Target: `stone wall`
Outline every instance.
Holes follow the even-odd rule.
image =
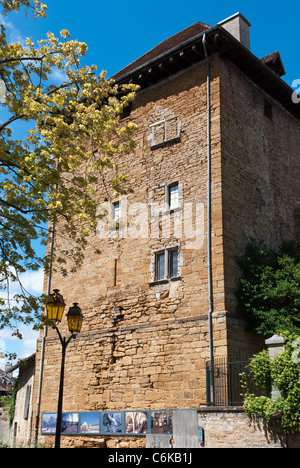
[[[206,403],[205,363],[209,358],[207,313],[208,309],[207,276],[207,246],[205,237],[207,188],[206,107],[206,65],[202,63],[191,69],[189,74],[179,74],[166,82],[140,94],[134,103],[130,119],[139,125],[136,151],[119,163],[119,170],[127,175],[134,190],[127,198],[127,227],[135,228],[137,235],[128,234],[121,228],[110,238],[100,234],[101,226],[87,248],[86,259],[81,270],[64,278],[54,271],[52,286],[60,289],[69,307],[73,301],[79,302],[85,316],[81,336],[68,346],[66,362],[64,411],[92,411],[112,409],[119,410],[134,409],[195,408]],[[220,173],[220,137],[219,60],[215,58],[212,64],[212,162],[216,177],[213,183],[213,258],[215,303],[214,330],[215,353],[223,356],[227,349],[224,309],[224,288],[221,222],[222,215]],[[56,412],[61,347],[54,331],[49,328],[46,345],[41,412]],[[153,281],[153,251],[170,246],[179,246],[179,274],[177,278],[160,282]],[[152,235],[151,226],[153,215],[149,200],[159,206],[164,197],[166,186],[178,181],[183,206],[174,212],[165,213],[158,222],[158,235]],[[168,117],[180,119],[181,139],[168,144],[151,149],[152,124]],[[148,222],[146,236],[141,235],[140,226],[132,225],[137,222],[136,213],[138,209]],[[99,203],[105,201],[106,193],[99,180]],[[193,231],[197,226],[199,236],[192,235],[186,228],[187,224]],[[40,369],[39,341],[36,370]],[[63,322],[60,327],[63,333],[68,333]],[[100,256],[93,253],[96,247],[101,250]],[[66,242],[57,236],[57,245]],[[181,232],[175,229],[179,219]]]
[[[24,447],[29,446],[31,442],[32,410],[33,393],[35,370],[35,360],[33,356],[27,360],[27,361],[20,365],[15,405],[15,409],[11,432],[11,439],[14,445],[20,447]]]
[[[198,411],[198,416],[199,426],[204,428],[204,442],[201,448],[300,448],[300,438],[299,434],[288,436],[279,432],[274,428],[265,424],[261,418],[251,419],[239,408],[203,408]]]
[[[255,342],[244,333],[244,322],[235,314],[236,300],[234,293],[237,287],[240,271],[235,258],[243,254],[245,246],[251,239],[264,240],[268,248],[277,248],[283,241],[297,240],[297,226],[295,214],[300,201],[300,189],[299,185],[300,175],[299,153],[300,141],[300,123],[279,103],[257,87],[239,70],[230,61],[220,60],[221,114],[222,180],[223,212],[224,258],[226,284],[225,287],[226,309],[229,313],[228,318],[229,344],[231,355],[256,351],[253,346]],[[272,117],[265,116],[265,103],[272,106]]]
[[[207,116],[206,61],[140,93],[134,103],[130,119],[139,126],[135,152],[119,162],[119,171],[127,175],[134,192],[121,201],[126,210],[126,221],[113,235],[109,228],[99,224],[96,236],[89,240],[84,263],[81,269],[65,278],[54,272],[51,287],[60,289],[69,307],[76,300],[84,312],[84,321],[81,335],[69,345],[66,359],[64,411],[81,411],[171,409],[191,409],[206,405],[205,363],[209,358],[208,328],[207,196]],[[279,159],[281,153],[294,155],[299,132],[299,124],[279,106],[274,106],[274,122],[264,122],[264,132],[261,136],[263,94],[232,66],[215,55],[211,61],[211,145],[212,167],[212,234],[213,316],[213,342],[215,357],[258,351],[263,345],[257,337],[244,331],[244,323],[239,316],[233,316],[235,309],[234,291],[239,273],[235,260],[250,236],[266,235],[273,246],[281,236],[294,235],[288,230],[292,208],[285,209],[285,204],[294,202],[295,196],[292,192],[296,178],[296,169],[292,159]],[[55,331],[49,329],[46,341],[41,407],[41,412],[56,412],[61,350]],[[179,254],[178,277],[155,282],[153,261],[156,250],[178,247]],[[153,146],[153,125],[163,119],[180,120],[181,137]],[[178,182],[182,205],[178,209],[155,218],[152,210],[153,204],[162,208],[167,186]],[[65,436],[62,441],[66,445],[92,443],[90,438]],[[94,444],[110,446],[116,444],[116,438],[99,436]],[[108,196],[100,180],[97,189],[100,204]],[[120,443],[127,445],[142,444],[141,439],[123,438]],[[185,229],[188,223],[199,231],[193,236]],[[36,370],[40,368],[40,339],[38,343]],[[67,240],[56,237],[56,244],[66,248]],[[274,148],[280,138],[282,142],[275,159]],[[284,134],[294,133],[290,142],[284,141]],[[65,320],[60,326],[63,335],[67,333]],[[44,436],[43,441],[50,445],[53,438]],[[276,184],[283,194],[276,194]],[[113,172],[107,174],[107,180],[113,177]],[[38,398],[35,384],[34,401]],[[101,254],[95,254],[95,248],[100,249]],[[283,178],[284,170],[290,175]],[[284,187],[290,181],[291,188]],[[282,136],[273,136],[280,131]],[[117,196],[110,201],[119,201]],[[280,164],[281,172],[276,172]]]
[[[9,420],[8,411],[0,407],[0,443],[8,444],[10,440],[9,427]]]

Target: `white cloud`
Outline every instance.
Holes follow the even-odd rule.
[[[66,71],[60,70],[56,68],[53,71],[49,76],[49,81],[54,83],[58,85],[64,82],[68,82],[68,78],[65,72]]]
[[[29,271],[24,273],[20,275],[20,280],[23,286],[26,290],[32,294],[39,295],[41,295],[43,291],[44,272],[43,269],[39,269],[38,271],[30,272]]]
[[[35,353],[36,351],[36,342],[39,336],[39,331],[34,331],[31,326],[20,325],[19,329],[22,336],[21,340],[15,336],[12,336],[12,330],[8,328],[0,330],[0,350],[9,353],[16,353],[19,359],[25,358]],[[20,275],[20,279],[23,286],[28,292],[36,296],[42,295],[43,289],[43,282],[44,276],[43,269],[32,272],[28,271]],[[10,297],[21,292],[19,284],[15,282],[10,284]],[[1,295],[5,298],[5,293]],[[10,305],[14,305],[13,300]],[[0,366],[1,368],[1,361]]]
[[[15,294],[19,294],[23,291],[21,291],[20,282],[25,291],[35,296],[40,296],[43,292],[44,272],[42,268],[36,271],[28,271],[19,275],[20,284],[18,281],[10,282],[9,287],[9,295],[11,300]],[[7,298],[7,293],[0,293],[0,297]],[[11,271],[14,275],[14,270],[12,267]]]
[[[30,356],[36,352],[36,343],[40,332],[34,330],[28,326],[23,325],[19,328],[22,335],[22,340],[12,335],[12,331],[8,329],[0,330],[0,347],[2,352],[11,353],[17,353],[17,358],[16,362],[20,359],[26,358]],[[0,368],[6,360],[0,356]]]
[[[6,30],[7,40],[10,43],[19,43],[23,46],[21,47],[26,47],[26,40],[19,30],[14,25],[11,21],[9,21],[1,15],[0,16],[0,25],[4,26]]]

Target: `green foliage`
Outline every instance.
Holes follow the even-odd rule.
[[[2,441],[0,437],[0,446],[1,450],[3,448],[10,448],[9,444],[5,442]]]
[[[116,85],[113,80],[106,79],[106,72],[97,73],[97,67],[82,64],[88,48],[86,44],[70,38],[69,32],[64,29],[57,38],[52,32],[35,44],[28,37],[25,44],[7,42],[5,20],[0,26],[0,107],[4,108],[7,119],[0,124],[0,328],[11,326],[15,335],[20,336],[18,328],[20,323],[40,323],[41,300],[29,294],[22,285],[21,274],[43,268],[47,271],[52,260],[63,275],[75,270],[82,264],[88,236],[95,233],[98,220],[97,210],[99,202],[97,195],[100,183],[105,186],[109,199],[114,192],[125,193],[130,189],[126,175],[119,173],[119,160],[135,148],[133,136],[137,126],[128,120],[120,117],[126,107],[130,105],[138,88],[134,85]],[[0,14],[6,15],[13,11],[22,9],[39,17],[46,16],[46,6],[38,0],[0,0]],[[55,224],[56,247],[52,257],[41,258],[36,254],[33,242],[38,239],[46,246],[48,242]],[[12,124],[19,120],[27,123],[23,138],[15,138]],[[20,294],[11,297],[12,283],[20,285]],[[60,83],[53,82],[54,75],[63,77]]]
[[[257,396],[249,392],[246,378],[242,378],[245,390],[246,388],[244,406],[245,412],[249,415],[258,415],[262,416],[265,422],[273,424],[286,433],[293,433],[300,430],[300,369],[299,365],[300,343],[300,335],[293,334],[286,332],[282,334],[286,338],[285,351],[272,359],[270,359],[267,351],[263,351],[253,357],[249,365],[249,371],[251,376],[257,385],[262,388],[264,395]],[[279,391],[281,396],[277,399],[271,399],[271,387],[272,383]],[[274,413],[278,413],[279,417],[274,418]]]
[[[10,406],[12,401],[12,395],[5,395],[0,398],[0,407],[4,409],[9,409]]]
[[[244,256],[238,259],[238,263],[242,269],[243,273],[237,293],[238,303],[238,311],[247,318],[250,329],[255,329],[257,333],[266,336],[272,336],[280,331],[287,330],[291,332],[298,333],[300,329],[300,255],[294,242],[283,243],[278,252],[272,250],[268,250],[265,245],[261,242],[252,241],[247,245]]]
[[[16,399],[17,395],[18,385],[19,378],[16,378],[14,382],[13,389],[11,397],[10,404],[8,409],[9,421],[9,426],[12,427],[13,420],[15,412]]]

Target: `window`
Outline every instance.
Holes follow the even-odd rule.
[[[157,280],[161,280],[165,279],[165,253],[158,253],[160,254],[156,254],[156,278]]]
[[[121,215],[121,203],[119,202],[115,202],[117,203],[113,203],[112,208],[112,224],[111,229],[114,230],[118,230],[120,229]]]
[[[170,250],[169,253],[169,274],[170,278],[173,278],[178,276],[178,249],[174,250]]]
[[[120,202],[115,202],[117,203],[113,203],[113,219],[115,223],[119,222],[121,218],[121,206]]]
[[[172,248],[157,252],[154,254],[155,258],[155,270],[154,281],[161,281],[179,277],[178,247]]]
[[[152,128],[151,143],[151,149],[159,148],[168,144],[175,143],[180,141],[181,123],[179,117],[173,117],[169,119],[164,119],[149,126]]]
[[[183,200],[183,184],[177,181],[173,181],[169,183],[165,182],[158,185],[152,187],[152,191],[150,195],[151,213],[151,217],[155,217],[161,215],[168,215],[173,212],[178,211],[182,208]]]
[[[169,209],[171,210],[175,209],[179,207],[179,187],[178,183],[175,184],[168,187],[168,193]]]
[[[26,396],[24,408],[24,416],[23,416],[26,421],[28,419],[29,411],[30,401],[31,389],[31,385],[28,385],[26,391]]]

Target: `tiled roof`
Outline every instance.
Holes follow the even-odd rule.
[[[275,52],[260,59],[253,54],[220,25],[212,27],[206,24],[198,22],[167,39],[124,68],[112,77],[118,84],[133,83],[139,85],[141,90],[153,85],[201,61],[206,58],[205,49],[210,57],[217,52],[224,59],[229,60],[259,87],[267,92],[272,97],[280,101],[283,106],[300,119],[300,107],[291,98],[293,91],[280,77],[286,73],[279,53]],[[204,34],[206,47],[204,50],[203,41]]]
[[[177,46],[178,46],[187,40],[192,38],[202,33],[211,27],[205,23],[197,22],[196,23],[165,40],[161,43],[139,58],[124,68],[111,78],[116,79],[132,71],[146,63],[151,60],[167,52]]]
[[[261,61],[271,68],[274,71],[280,76],[282,76],[286,74],[280,55],[278,51],[276,51],[262,58]]]

